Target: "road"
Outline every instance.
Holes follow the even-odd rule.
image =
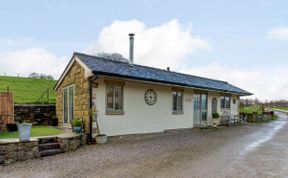
[[[109,177],[288,177],[288,134],[287,115],[278,112],[279,120],[273,122],[262,124],[250,124],[241,126],[225,127],[217,129],[207,130],[194,129],[183,132],[173,133],[157,134],[153,136],[142,136],[117,140],[105,145],[96,145],[84,146],[74,152],[66,153],[53,156],[20,162],[6,166],[0,166],[0,177]]]

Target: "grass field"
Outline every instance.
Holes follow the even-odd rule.
[[[59,129],[48,126],[33,126],[31,130],[31,137],[43,136],[56,135],[62,133],[63,133],[63,131]],[[0,139],[15,138],[19,138],[19,134],[18,131],[16,132],[0,132]]]
[[[258,112],[259,115],[260,113],[261,115],[262,111],[260,106],[243,106],[245,107],[240,107],[240,112],[245,113],[249,113]]]
[[[55,86],[56,81],[52,80],[38,79],[30,78],[16,77],[0,76],[0,92],[2,91],[6,91],[8,85],[10,91],[13,92],[14,99],[14,103],[19,104],[23,104],[23,103],[27,104],[40,103],[55,103],[55,94],[53,90],[54,84]],[[47,89],[48,87],[49,89],[49,101],[47,101],[47,96],[45,95],[39,102],[38,99]]]

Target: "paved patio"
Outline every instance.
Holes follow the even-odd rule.
[[[70,152],[54,156],[20,162],[3,167],[0,167],[0,177],[285,177],[288,173],[287,165],[288,149],[288,141],[287,116],[279,112],[280,120],[264,124],[258,124],[220,128],[221,129],[204,130],[194,129],[179,133],[170,133],[160,134],[153,136],[145,136],[137,137],[115,141],[106,145],[97,145],[83,146],[74,152]]]

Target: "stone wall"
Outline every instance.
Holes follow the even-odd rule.
[[[59,136],[58,139],[59,144],[60,142],[60,147],[63,152],[72,151],[74,151],[79,147],[86,144],[87,139],[87,135],[85,134],[76,134],[78,135],[70,136]]]
[[[66,86],[74,85],[74,118],[83,118],[86,134],[89,130],[89,83],[87,78],[85,78],[85,70],[80,64],[75,61],[70,69],[67,73],[62,82],[57,89],[56,94],[56,114],[59,120],[59,126],[63,128],[64,127],[63,122],[63,88],[68,87]]]
[[[38,146],[39,144],[37,139],[30,139],[30,142],[21,142],[17,139],[1,139],[0,142],[0,165],[3,164],[9,164],[17,161],[21,161],[29,159],[31,159],[39,157]]]
[[[31,138],[29,142],[20,142],[19,139],[0,139],[0,165],[3,164],[8,164],[13,163],[18,161],[22,161],[26,160],[40,157],[39,150],[39,139],[33,138]],[[60,135],[54,138],[57,138],[57,142],[60,144],[60,148],[63,152],[74,151],[81,146],[86,144],[87,138],[87,134],[83,133],[79,134],[76,134]]]
[[[14,105],[14,121],[17,122],[23,121],[45,125],[51,125],[51,120],[52,118],[55,114],[55,105],[53,104],[46,105],[42,104],[18,104]]]

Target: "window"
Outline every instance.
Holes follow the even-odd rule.
[[[183,114],[183,92],[181,91],[174,91],[172,92],[173,102],[173,107],[172,105],[173,114]]]
[[[227,96],[224,96],[220,97],[220,103],[221,109],[230,109],[230,104],[231,98]]]
[[[69,86],[63,89],[64,94],[63,92],[63,98],[64,114],[64,124],[67,125],[71,124],[74,116],[74,86]]]
[[[106,114],[123,114],[123,88],[122,86],[108,85],[106,88]]]

